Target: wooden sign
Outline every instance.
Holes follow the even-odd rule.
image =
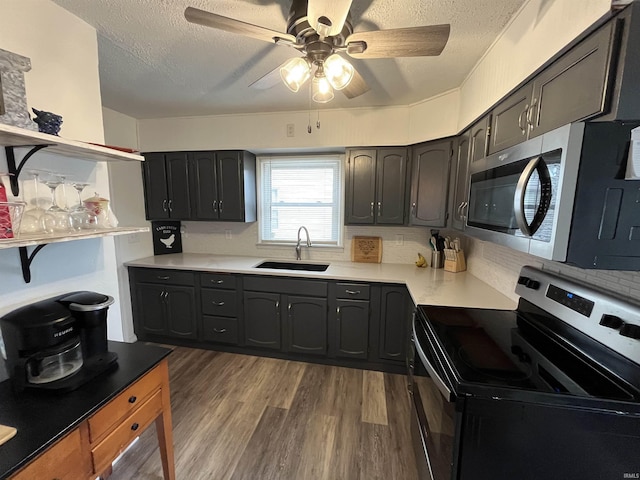
[[[380,263],[382,258],[382,241],[381,237],[363,236],[354,236],[352,240],[351,259],[353,262],[372,263]]]

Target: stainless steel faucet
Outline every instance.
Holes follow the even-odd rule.
[[[301,232],[303,229],[306,234],[306,244],[307,248],[312,246],[307,228],[305,226],[301,226],[298,231],[297,238],[297,243],[295,248],[296,252],[296,260],[301,260]]]

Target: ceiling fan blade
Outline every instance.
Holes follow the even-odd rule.
[[[186,7],[184,14],[186,19],[191,23],[222,30],[232,33],[240,34],[246,36],[269,42],[288,44],[296,44],[296,40],[294,36],[244,22],[212,13],[192,7]]]
[[[437,25],[352,33],[346,40],[347,53],[354,58],[383,58],[425,56],[436,56],[440,54],[448,41],[450,30],[450,24]]]
[[[370,86],[366,82],[362,76],[355,69],[354,75],[350,82],[345,88],[341,90],[346,97],[350,99],[354,98],[363,94],[370,90]]]
[[[269,89],[282,82],[280,72],[280,68],[290,60],[286,60],[285,62],[266,74],[261,77],[249,85],[249,87],[254,89],[263,90]]]
[[[319,31],[317,27],[319,18],[322,22],[329,27],[326,33],[323,32],[325,36],[333,36],[337,35],[341,32],[350,9],[353,0],[308,0],[307,18],[308,22],[316,31]],[[329,20],[328,24],[325,19]]]

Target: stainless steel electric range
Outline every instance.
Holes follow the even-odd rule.
[[[640,306],[532,267],[524,267],[515,290],[521,297],[516,311],[425,306],[418,307],[414,318],[412,339],[407,360],[409,385],[413,401],[412,436],[422,478],[437,480],[549,480],[574,478],[584,480],[640,478]]]

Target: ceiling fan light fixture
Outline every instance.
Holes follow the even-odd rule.
[[[353,78],[355,70],[353,66],[344,58],[337,54],[332,54],[324,61],[324,71],[327,79],[333,88],[337,90],[341,90],[347,86]]]
[[[298,92],[301,86],[308,80],[311,75],[311,70],[310,65],[306,59],[302,57],[295,57],[286,62],[280,69],[280,74],[283,81],[290,90],[294,92]]]
[[[333,89],[327,78],[323,75],[318,75],[316,74],[312,81],[312,98],[314,102],[321,103],[326,103],[330,101],[334,98],[334,94]]]

